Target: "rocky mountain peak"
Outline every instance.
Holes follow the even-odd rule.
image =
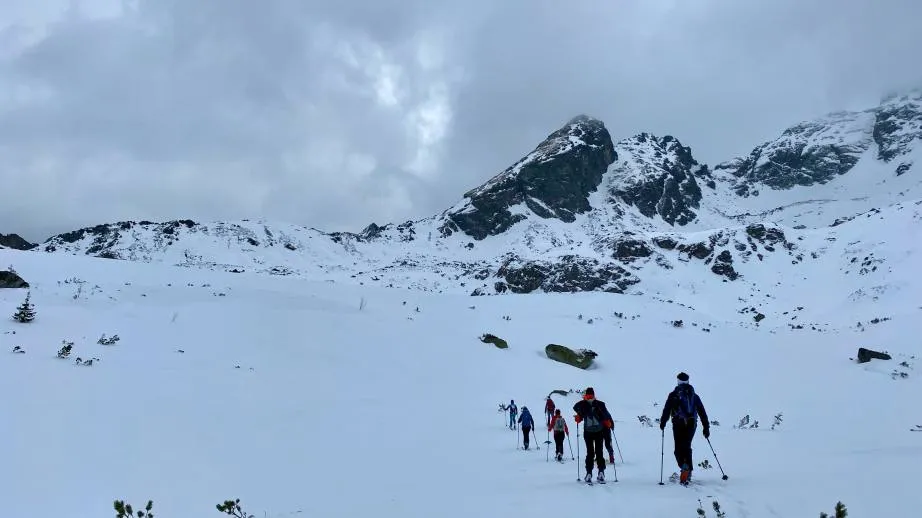
[[[716,166],[715,171],[729,173],[734,179],[734,191],[741,196],[758,195],[758,184],[774,189],[788,189],[798,186],[808,186],[825,183],[848,172],[858,161],[860,157],[873,143],[869,129],[873,126],[874,112],[835,112],[816,120],[799,123],[784,130],[779,137],[755,147],[748,156],[734,159]]]
[[[607,168],[617,157],[610,135],[603,122],[585,115],[581,115],[572,119],[565,125],[551,134],[530,153],[482,185],[466,193],[464,202],[444,213],[446,220],[440,230],[446,235],[456,231],[461,231],[477,239],[502,233],[516,223],[526,219],[528,211],[542,218],[554,218],[569,222],[575,221],[575,215],[591,210],[588,195],[597,189]]]
[[[658,216],[671,225],[684,225],[696,219],[695,209],[699,208],[702,199],[701,180],[710,188],[716,187],[707,166],[699,164],[693,156],[690,148],[682,145],[678,139],[668,135],[661,138],[645,132],[618,142],[616,148],[620,158],[611,168],[612,178],[610,194],[628,205],[635,206],[644,216],[652,218]]]

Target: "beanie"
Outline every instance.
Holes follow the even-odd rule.
[[[681,383],[688,383],[689,379],[689,375],[684,372],[680,372],[677,376],[678,381]]]

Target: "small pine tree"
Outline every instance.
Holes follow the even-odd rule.
[[[847,518],[848,514],[846,506],[840,501],[838,501],[834,509],[834,518]],[[829,514],[822,512],[820,514],[820,518],[829,518]]]
[[[13,316],[14,320],[21,323],[28,323],[33,321],[36,314],[34,305],[30,301],[31,294],[29,291],[23,303],[18,307],[16,312]]]

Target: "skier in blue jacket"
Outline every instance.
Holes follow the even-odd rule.
[[[527,407],[523,406],[522,413],[518,420],[521,425],[521,429],[524,437],[523,441],[525,450],[529,450],[529,441],[530,433],[534,425],[534,421]]]

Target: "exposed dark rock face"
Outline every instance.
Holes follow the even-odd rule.
[[[728,280],[733,281],[739,278],[739,275],[733,267],[733,256],[728,250],[724,250],[716,257],[712,265],[711,270],[715,274],[726,277]]]
[[[638,258],[649,257],[653,252],[646,242],[638,239],[623,239],[615,242],[612,257],[620,260],[624,262],[631,262]]]
[[[759,195],[754,182],[775,189],[788,189],[798,186],[808,186],[825,183],[849,171],[857,163],[861,154],[871,146],[872,140],[865,126],[865,119],[870,123],[870,115],[866,113],[839,112],[817,121],[801,123],[785,130],[780,137],[756,147],[749,156],[728,161],[715,167],[715,172],[728,172],[736,178],[735,191],[740,196]]]
[[[0,246],[7,248],[22,250],[29,250],[36,247],[37,245],[29,242],[17,234],[10,234],[6,235],[0,234]]]
[[[15,272],[7,271],[0,271],[0,289],[13,289],[28,288],[30,285]]]
[[[652,218],[658,216],[668,223],[674,225],[684,225],[694,220],[702,198],[702,191],[698,181],[703,180],[711,189],[716,186],[706,165],[699,164],[693,157],[690,149],[671,136],[660,138],[644,133],[620,142],[615,149],[619,152],[619,161],[613,172],[615,176],[611,194],[626,204],[635,206],[644,216]]]
[[[875,121],[873,129],[873,138],[878,147],[878,159],[888,162],[909,152],[910,148],[914,140],[922,140],[922,90],[908,94],[899,96],[893,96],[885,100],[876,111]],[[905,173],[912,163],[902,163],[897,170],[898,175]]]
[[[598,260],[568,255],[553,261],[524,261],[514,256],[507,258],[497,271],[496,276],[504,279],[504,282],[497,282],[494,288],[499,294],[508,291],[515,293],[530,293],[535,291],[556,292],[602,291],[614,293],[622,293],[630,286],[639,282],[637,278],[621,267],[613,263],[602,263]]]
[[[459,230],[479,240],[488,236],[500,234],[527,217],[520,213],[513,214],[510,208],[523,204],[541,218],[555,218],[567,222],[575,221],[575,215],[591,210],[587,196],[597,189],[607,168],[617,157],[608,131],[601,121],[584,116],[579,116],[551,135],[528,155],[480,187],[465,194],[469,202],[461,208],[446,213],[447,220],[440,230],[444,236]]]

